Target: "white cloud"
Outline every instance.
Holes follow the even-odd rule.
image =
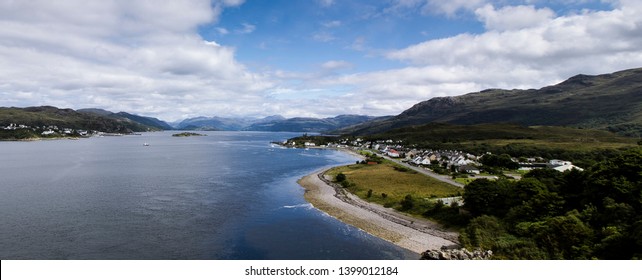
[[[602,74],[642,66],[642,18],[638,17],[642,10],[642,5],[624,0],[616,9],[609,11],[585,11],[579,14],[557,15],[547,9],[536,9],[530,6],[518,6],[496,9],[491,6],[485,6],[477,10],[478,19],[485,23],[489,30],[480,34],[463,34],[436,40],[431,40],[387,53],[388,58],[411,64],[405,67],[383,71],[346,75],[339,77],[327,77],[312,85],[316,87],[343,87],[348,89],[344,95],[333,98],[339,103],[351,107],[354,113],[365,113],[396,114],[418,102],[438,96],[452,96],[492,88],[537,88],[559,82],[575,74]]]
[[[342,69],[349,68],[353,67],[353,64],[346,61],[340,60],[333,60],[323,63],[321,66],[323,69],[330,70]]]
[[[251,24],[245,23],[243,23],[242,26],[242,28],[237,30],[237,33],[242,34],[249,34],[255,31],[256,30],[256,26]]]
[[[0,105],[5,106],[50,105],[75,108],[94,107],[144,114],[171,120],[201,115],[242,116],[281,114],[287,116],[325,116],[352,113],[376,115],[396,114],[418,102],[437,96],[456,95],[488,88],[533,88],[550,84],[579,73],[597,74],[642,66],[642,1],[625,0],[616,2],[612,11],[583,11],[560,16],[532,1],[461,1],[401,0],[391,3],[400,9],[431,9],[431,13],[453,16],[465,11],[485,25],[486,30],[479,34],[461,34],[437,40],[430,40],[386,53],[385,57],[403,66],[397,69],[341,75],[355,68],[351,62],[337,59],[318,63],[313,73],[275,71],[262,73],[253,72],[235,59],[235,49],[212,41],[205,41],[197,33],[198,26],[217,22],[223,8],[243,4],[243,1],[221,0],[166,1],[162,5],[155,1],[8,1],[0,0]],[[331,28],[342,26],[341,21],[321,22],[323,30],[313,36],[315,40],[325,42],[335,40]],[[347,49],[364,51],[375,47],[377,42],[357,36]],[[256,31],[256,25],[242,22],[239,29],[215,29],[221,34]],[[537,6],[511,6],[506,3],[532,4]],[[321,1],[329,7],[334,1]]]
[[[333,28],[340,27],[342,24],[342,22],[338,20],[334,20],[332,21],[328,21],[321,23],[321,25],[327,28]]]
[[[227,28],[217,27],[216,30],[219,34],[224,35],[226,35],[230,33],[229,30],[225,29]]]
[[[50,105],[75,108],[94,107],[153,115],[170,120],[186,117],[181,111],[189,111],[188,115],[219,114],[224,115],[241,114],[242,104],[251,103],[257,108],[261,107],[260,94],[273,84],[261,74],[252,73],[235,59],[234,50],[214,42],[203,41],[196,32],[197,25],[218,21],[219,8],[239,5],[244,1],[166,1],[161,4],[156,1],[80,1],[42,1],[0,1],[0,103],[4,106]],[[254,26],[248,24],[243,26],[245,32],[253,31]],[[221,107],[221,103],[229,104]]]
[[[313,35],[312,39],[319,42],[330,42],[335,40],[336,39],[331,32],[322,31]]]
[[[366,49],[366,38],[362,36],[360,36],[356,38],[355,39],[351,45],[347,48],[352,49],[358,51],[365,51]]]
[[[444,14],[448,16],[453,16],[460,11],[473,11],[478,8],[483,6],[489,1],[485,0],[450,0],[446,1],[438,0],[426,0],[426,4],[423,6],[422,11],[423,13],[438,14]]]
[[[223,5],[230,7],[237,6],[238,6],[244,3],[246,1],[244,0],[224,0],[222,1]]]
[[[488,4],[483,7],[476,10],[475,13],[484,24],[487,30],[496,30],[500,31],[511,30],[515,30],[533,27],[548,23],[555,16],[555,12],[548,8],[537,9],[533,6],[510,6],[504,7],[498,10],[490,4]]]
[[[328,7],[333,5],[335,1],[333,0],[318,0],[319,4],[324,7]]]
[[[463,34],[439,40],[430,40],[401,50],[390,52],[387,57],[420,65],[436,67],[450,67],[460,65],[473,69],[503,70],[508,70],[507,75],[511,75],[509,70],[516,66],[524,67],[539,71],[553,71],[559,77],[581,72],[603,72],[642,65],[642,20],[635,16],[636,10],[627,9],[618,9],[610,11],[588,12],[583,14],[551,17],[551,13],[545,10],[537,10],[527,7],[514,7],[495,10],[487,6],[477,13],[490,26],[487,32],[479,35]],[[516,19],[512,13],[518,11],[524,15],[524,20]],[[501,26],[495,26],[501,22],[505,23]]]

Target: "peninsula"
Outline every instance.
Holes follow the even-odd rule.
[[[391,209],[374,204],[368,203],[349,193],[338,194],[337,189],[328,183],[324,170],[320,170],[302,178],[298,182],[306,191],[304,196],[313,206],[345,223],[349,224],[401,247],[420,254],[425,251],[431,249],[437,250],[444,246],[451,246],[456,245],[458,233],[443,229],[440,225],[433,222],[404,215]]]
[[[351,193],[340,185],[333,182],[334,177],[330,174],[331,169],[322,169],[302,178],[297,182],[306,190],[304,195],[305,199],[318,209],[343,222],[349,224],[401,247],[420,254],[428,250],[438,250],[443,247],[458,247],[458,232],[448,230],[439,224],[425,219],[417,218],[377,204],[368,202]],[[341,149],[344,151],[355,155],[361,156],[349,150]]]

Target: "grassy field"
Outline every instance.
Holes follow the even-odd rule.
[[[455,181],[464,185],[466,185],[473,181],[477,179],[478,178],[470,177],[468,178],[458,178],[454,179]]]
[[[431,198],[456,196],[461,195],[463,189],[437,180],[414,171],[401,168],[397,165],[389,161],[385,161],[381,164],[373,165],[359,164],[337,167],[330,170],[327,174],[336,178],[337,174],[342,173],[346,175],[346,179],[350,184],[349,191],[367,201],[377,203],[387,207],[400,208],[400,202],[408,195],[411,195],[417,207],[412,211],[407,211],[414,214],[423,214],[421,206],[429,202]],[[370,190],[372,190],[371,196],[367,196]]]

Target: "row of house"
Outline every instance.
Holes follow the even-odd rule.
[[[41,135],[45,136],[52,135],[58,133],[58,134],[71,135],[77,133],[82,136],[88,136],[89,132],[86,130],[75,130],[71,128],[60,128],[55,125],[36,127],[27,126],[27,125],[11,123],[7,126],[1,128],[7,130],[30,129],[34,131],[42,131]]]
[[[428,149],[424,150],[412,149],[408,149],[403,146],[401,141],[385,140],[376,141],[375,143],[370,142],[362,143],[357,138],[352,144],[357,147],[373,149],[392,158],[400,158],[407,163],[419,166],[428,166],[436,164],[444,167],[450,170],[454,170],[460,173],[475,174],[480,174],[482,164],[479,162],[480,156],[475,155],[461,151],[451,150],[434,150]],[[562,172],[575,169],[583,172],[583,169],[574,165],[569,161],[554,159],[547,161],[540,157],[533,157],[531,158],[526,158],[524,162],[520,162],[515,158],[512,159],[519,164],[522,170],[537,168],[550,168]]]
[[[404,146],[403,141],[389,139],[385,140],[367,141],[361,138],[351,139],[345,138],[339,140],[335,143],[328,143],[325,145],[318,145],[311,141],[303,143],[305,147],[338,148],[347,148],[373,150],[382,155],[401,160],[412,165],[428,167],[426,166],[438,165],[449,170],[461,173],[474,174],[480,174],[482,165],[479,161],[483,155],[475,155],[461,151],[453,150],[442,150],[420,149],[408,148]],[[527,170],[537,168],[550,168],[562,172],[569,170],[576,169],[582,171],[583,169],[572,164],[572,162],[555,159],[548,161],[540,157],[524,158],[521,163],[516,157],[512,159],[519,164],[521,170]],[[287,141],[282,144],[294,146],[296,143]]]
[[[10,130],[25,129],[29,129],[32,127],[24,125],[20,124],[20,125],[12,123],[5,127],[1,127],[5,130]]]

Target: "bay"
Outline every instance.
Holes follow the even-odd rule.
[[[296,182],[299,178],[320,168],[354,162],[354,157],[337,151],[313,149],[289,149],[272,146],[270,141],[280,141],[301,134],[291,133],[244,132],[208,132],[202,137],[172,137],[170,131],[118,137],[93,137],[88,139],[23,142],[0,142],[0,259],[311,259],[417,259],[418,255],[344,224],[314,208],[303,199],[303,190]]]

